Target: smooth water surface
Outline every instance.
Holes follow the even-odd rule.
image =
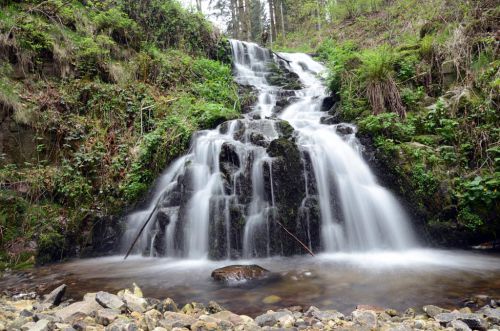
[[[283,257],[238,261],[179,260],[164,258],[146,258],[132,257],[125,261],[120,257],[109,257],[75,261],[36,269],[30,279],[21,276],[0,280],[0,288],[11,289],[37,284],[45,283],[48,289],[65,282],[69,287],[68,294],[76,299],[81,298],[84,293],[102,290],[115,292],[136,282],[143,290],[145,295],[161,299],[171,296],[179,305],[194,301],[206,303],[212,299],[234,312],[255,315],[273,309],[295,305],[309,306],[314,305],[320,308],[332,308],[345,312],[352,311],[359,303],[404,310],[409,307],[419,307],[426,304],[435,304],[443,306],[459,306],[462,300],[476,294],[487,294],[494,297],[500,297],[500,256],[468,252],[432,250],[413,250],[403,253],[388,252],[351,254],[340,253],[320,255],[314,258],[308,256],[298,257]],[[236,263],[243,264],[256,263],[274,272],[273,276],[266,280],[228,285],[214,282],[209,275],[214,268]],[[278,295],[282,300],[270,306],[261,302],[268,295]]]

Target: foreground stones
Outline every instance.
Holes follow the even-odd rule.
[[[102,291],[85,295],[82,301],[75,302],[61,301],[66,286],[60,287],[41,299],[32,299],[0,298],[0,330],[44,331],[61,330],[70,331],[77,330],[100,331],[183,331],[236,330],[240,331],[263,330],[376,330],[387,331],[432,330],[467,331],[471,330],[490,331],[500,331],[500,313],[499,302],[490,298],[481,302],[486,304],[474,312],[467,307],[452,311],[430,305],[417,309],[409,309],[403,313],[392,309],[384,309],[376,306],[358,305],[354,311],[346,315],[334,310],[321,310],[312,306],[305,310],[299,306],[267,312],[254,318],[244,315],[234,314],[212,301],[206,305],[199,303],[188,303],[180,309],[172,299],[161,300],[143,297],[142,291],[134,283],[134,288],[120,291],[116,295]]]

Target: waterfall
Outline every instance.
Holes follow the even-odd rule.
[[[305,54],[275,54],[252,43],[231,40],[235,82],[252,90],[258,101],[242,118],[224,123],[215,129],[198,132],[194,137],[190,151],[167,168],[157,181],[148,207],[127,216],[127,231],[123,238],[124,246],[128,245],[148,215],[154,213],[136,248],[136,252],[153,256],[162,256],[217,259],[299,254],[304,253],[298,244],[278,226],[278,221],[313,250],[331,252],[341,251],[400,250],[417,246],[407,216],[393,195],[379,184],[361,154],[363,148],[357,139],[355,126],[343,123],[333,125],[321,124],[328,114],[321,110],[327,94],[321,78],[326,68]],[[277,83],[272,75],[278,75],[285,80],[295,80],[293,87]]]

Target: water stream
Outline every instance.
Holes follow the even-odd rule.
[[[361,155],[362,147],[355,136],[356,128],[348,124],[327,125],[321,123],[326,114],[322,105],[327,94],[321,78],[326,68],[305,54],[281,54],[277,56],[255,44],[232,40],[234,74],[237,82],[252,89],[258,99],[252,109],[240,119],[224,123],[215,129],[200,132],[194,137],[190,152],[169,167],[159,180],[149,207],[128,216],[128,232],[124,239],[124,246],[129,245],[133,235],[151,212],[155,210],[152,222],[142,236],[136,252],[152,256],[160,256],[214,259],[264,257],[302,253],[291,237],[286,237],[276,225],[279,220],[315,251],[344,252],[409,249],[417,245],[407,217],[397,201],[388,190],[380,186]],[[269,83],[271,75],[277,75],[276,71],[295,79],[300,86],[292,89]],[[290,124],[294,134],[285,131]]]
[[[61,283],[69,284],[69,295],[77,299],[87,292],[102,290],[115,292],[136,282],[142,287],[145,295],[160,298],[170,297],[180,303],[215,300],[237,313],[256,314],[269,309],[299,305],[350,311],[358,304],[369,304],[400,309],[428,304],[457,307],[468,296],[484,293],[500,298],[500,256],[473,252],[420,249],[408,219],[395,197],[379,184],[361,155],[362,147],[356,137],[356,127],[347,123],[323,124],[326,114],[323,108],[326,92],[321,77],[324,67],[305,54],[274,54],[251,43],[232,41],[235,80],[256,92],[256,104],[240,119],[227,122],[212,130],[198,132],[193,138],[190,151],[169,166],[156,182],[147,207],[127,216],[128,229],[122,240],[126,249],[144,220],[153,212],[153,217],[137,245],[135,255],[123,262],[123,256],[81,260],[40,268],[0,280],[0,288],[19,290],[30,287],[51,288]],[[266,281],[235,284],[230,286],[212,281],[209,275],[213,269],[233,263],[256,263],[274,272]],[[315,257],[304,256],[304,250],[276,224],[278,220],[319,255]],[[291,90],[269,82],[269,77],[278,72],[300,84]],[[281,298],[274,304],[264,304],[263,299],[272,294]]]

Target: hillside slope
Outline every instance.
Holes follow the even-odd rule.
[[[107,1],[75,1],[49,0],[9,2],[0,6],[0,266],[32,264],[36,260],[40,263],[57,260],[73,255],[89,255],[96,248],[106,253],[116,243],[121,229],[116,217],[123,213],[125,207],[140,201],[159,172],[172,160],[187,149],[193,131],[213,127],[225,120],[239,116],[240,103],[229,65],[228,44],[201,15],[185,11],[173,0]]]
[[[353,16],[336,20],[305,41],[300,35],[289,41],[290,45],[304,44],[313,47],[330,69],[329,85],[333,93],[341,100],[331,112],[331,121],[353,121],[359,125],[361,138],[376,149],[370,156],[372,164],[380,169],[383,180],[410,203],[414,218],[419,221],[428,240],[434,244],[463,247],[497,239],[500,233],[500,78],[499,37],[500,8],[495,1],[400,0],[396,1],[379,1],[377,6],[371,10],[361,7]]]

